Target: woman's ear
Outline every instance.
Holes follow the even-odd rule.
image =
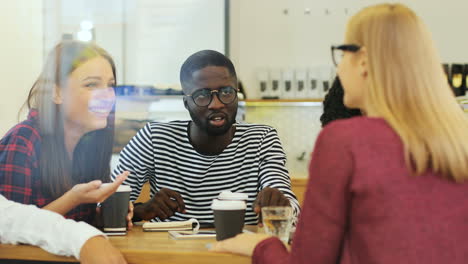
[[[63,102],[61,94],[61,89],[56,84],[54,87],[53,100],[53,102],[56,104],[62,104]]]
[[[360,52],[359,63],[358,65],[360,74],[362,78],[367,79],[368,73],[368,55],[367,51],[365,47],[362,47],[359,52]]]

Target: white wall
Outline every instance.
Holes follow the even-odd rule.
[[[125,51],[126,64],[125,69],[125,80],[127,84],[170,86],[178,85],[180,67],[187,57],[200,50],[211,49],[224,53],[224,0],[179,0],[175,1],[161,0],[130,0],[128,4]]]
[[[93,31],[94,37],[94,41],[108,52],[113,58],[116,65],[117,77],[117,83],[123,83],[124,75],[124,43],[124,36],[123,27],[124,29],[125,16],[128,10],[125,10],[125,0],[101,0],[97,1],[93,0],[42,0],[45,6],[44,19],[44,52],[48,53],[57,43],[61,41],[63,34],[70,34],[77,40],[77,34],[81,29],[80,24],[84,21],[88,21],[92,22],[94,26]]]
[[[231,0],[231,55],[250,98],[260,98],[256,74],[259,68],[304,68],[318,65],[331,64],[330,45],[342,43],[346,22],[349,17],[364,6],[384,2],[373,0],[268,0]],[[432,32],[442,58],[443,62],[468,62],[468,40],[466,14],[468,7],[468,0],[448,0],[444,1],[432,0],[401,0],[413,9],[426,23]],[[283,13],[286,9],[288,14]]]
[[[18,111],[25,100],[29,90],[39,73],[42,65],[43,40],[42,35],[42,1],[30,0],[19,0],[11,1],[3,0],[1,3],[1,9],[0,24],[2,28],[0,51],[0,74],[2,82],[0,86],[0,93],[1,97],[0,106],[0,138],[10,128],[18,122],[17,116]]]
[[[123,84],[174,86],[178,84],[180,67],[182,63],[190,54],[202,49],[213,49],[224,53],[224,0],[179,0],[175,1],[161,0],[43,0],[46,4],[45,50],[48,50],[60,40],[63,34],[72,34],[76,39],[76,34],[80,30],[80,23],[85,20],[93,22],[95,42],[111,54],[116,64],[118,83]]]

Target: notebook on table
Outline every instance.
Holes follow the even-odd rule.
[[[196,232],[200,229],[200,225],[197,219],[191,218],[191,219],[184,221],[162,222],[147,222],[142,225],[143,231],[157,232],[160,231],[191,231]]]

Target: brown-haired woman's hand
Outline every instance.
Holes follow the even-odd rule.
[[[73,188],[60,197],[44,207],[43,209],[46,209],[64,215],[72,209],[80,204],[87,203],[97,203],[102,202],[115,192],[121,184],[128,176],[130,172],[124,172],[116,178],[114,182],[102,187],[101,186],[102,182],[100,180],[92,181],[87,183],[75,185]]]
[[[44,209],[58,213],[64,215],[77,206],[84,203],[98,203],[102,202],[119,188],[120,184],[128,178],[129,172],[125,171],[116,178],[114,182],[100,188],[102,183],[101,181],[92,181],[87,183],[77,184],[73,188],[57,199],[53,201],[49,204],[43,207]]]
[[[129,173],[126,171],[117,177],[114,182],[110,183],[105,186],[101,187],[102,182],[99,180],[92,181],[87,183],[75,185],[69,192],[70,201],[76,205],[87,203],[100,203],[107,199],[111,195],[115,192],[124,180],[128,177]]]

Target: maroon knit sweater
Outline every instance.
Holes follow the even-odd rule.
[[[384,119],[361,117],[331,123],[323,129],[317,140],[309,169],[310,179],[290,254],[277,238],[270,238],[260,243],[254,250],[253,263],[360,264],[418,264],[468,264],[468,182],[458,184],[442,178],[437,174],[429,171],[420,176],[411,176],[404,160],[402,141]]]

